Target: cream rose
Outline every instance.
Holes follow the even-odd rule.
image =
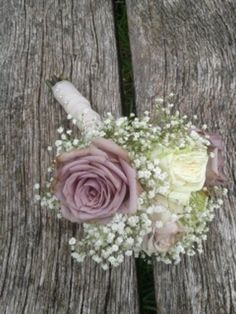
[[[173,149],[164,147],[163,145],[158,145],[154,150],[152,154],[152,158],[155,159],[156,158],[160,160],[160,168],[168,174],[168,179],[170,183],[170,189],[168,195],[164,195],[173,201],[183,205],[188,205],[190,197],[192,192],[198,191],[202,189],[206,180],[206,169],[208,161],[208,157],[207,148],[203,147],[191,147],[180,149],[182,148]]]

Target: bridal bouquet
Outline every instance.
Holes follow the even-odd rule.
[[[80,137],[72,136],[72,130],[61,127],[57,130],[61,137],[55,142],[54,148],[47,147],[55,152],[56,158],[48,170],[50,177],[45,193],[36,194],[36,199],[41,201],[42,205],[58,211],[58,217],[62,217],[74,223],[83,225],[83,234],[81,239],[71,238],[69,242],[74,260],[81,262],[88,256],[101,265],[104,270],[108,269],[109,265],[116,266],[123,262],[125,256],[131,256],[147,258],[153,255],[158,261],[179,263],[181,254],[194,255],[196,251],[202,252],[202,245],[208,231],[208,222],[212,220],[215,208],[219,208],[223,202],[221,197],[228,191],[219,187],[224,180],[223,165],[223,142],[219,135],[208,133],[205,126],[198,128],[184,116],[180,116],[178,111],[171,115],[173,104],[164,104],[163,99],[157,99],[154,113],[151,118],[147,111],[141,119],[133,116],[116,119],[108,112],[103,119],[92,109],[90,104],[68,80],[59,81],[49,81],[54,96],[64,108],[72,122],[80,131]],[[39,183],[34,188],[39,189]]]

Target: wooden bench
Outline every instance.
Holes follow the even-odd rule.
[[[113,0],[30,1],[2,0],[0,41],[1,45],[0,67],[1,141],[0,167],[1,197],[1,288],[0,313],[13,314],[25,313],[30,314],[52,313],[59,314],[140,314],[135,260],[129,257],[121,267],[104,272],[90,260],[81,266],[73,262],[69,254],[68,239],[79,234],[78,228],[69,222],[57,220],[52,213],[34,204],[34,182],[46,183],[45,173],[50,164],[51,157],[47,151],[47,146],[54,142],[57,137],[56,129],[66,121],[66,115],[49,93],[44,82],[54,74],[64,73],[91,102],[94,109],[101,113],[109,111],[117,116],[121,115],[121,96],[119,67],[115,31]],[[136,111],[139,115],[146,110],[150,110],[156,96],[165,97],[173,92],[175,101],[182,114],[195,114],[211,128],[220,130],[227,144],[226,156],[229,193],[223,209],[219,211],[210,227],[209,237],[204,247],[204,254],[185,259],[177,266],[168,266],[154,262],[157,313],[170,314],[223,314],[236,313],[236,220],[235,199],[236,87],[236,1],[228,0],[126,0],[133,69]]]

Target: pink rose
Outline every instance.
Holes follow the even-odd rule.
[[[207,165],[206,180],[205,185],[209,187],[210,186],[220,185],[220,184],[224,183],[225,179],[224,168],[224,160],[223,153],[225,148],[224,147],[224,143],[221,136],[217,134],[209,133],[206,132],[202,130],[196,129],[195,130],[196,132],[210,142],[210,146],[208,146],[209,160]]]
[[[56,172],[53,186],[55,194],[61,204],[62,215],[67,219],[73,222],[88,222],[108,219],[116,213],[133,213],[137,211],[138,184],[136,180],[136,172],[132,167],[127,152],[112,141],[104,138],[96,138],[90,146],[84,149],[77,149],[60,155],[56,160]]]
[[[174,222],[170,222],[165,224],[162,228],[157,228],[154,226],[151,233],[147,234],[144,238],[142,246],[143,250],[149,255],[159,252],[163,253],[167,252],[170,248],[176,244],[178,240],[183,236],[184,230],[178,223]]]

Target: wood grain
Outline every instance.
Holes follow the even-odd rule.
[[[48,154],[47,147],[57,139],[56,129],[66,121],[66,115],[60,107],[53,99],[45,84],[45,80],[56,74],[64,73],[91,102],[93,107],[101,113],[111,111],[118,116],[121,112],[121,106],[117,57],[114,28],[112,1],[73,0],[69,1],[53,0],[46,1],[20,0],[2,0],[0,16],[0,37],[1,47],[0,68],[1,78],[0,87],[1,161],[0,166],[1,182],[1,271],[0,288],[1,294],[0,313],[14,314],[27,313],[33,314],[56,313],[88,314],[107,313],[138,313],[136,277],[134,260],[128,259],[120,268],[104,272],[89,259],[81,266],[72,261],[67,241],[72,235],[77,236],[79,227],[70,223],[57,220],[54,214],[35,204],[33,186],[35,182],[45,185],[47,167],[49,167],[52,156]]]
[[[235,183],[236,179],[235,155],[236,133],[236,28],[236,1],[210,0],[189,1],[181,0],[127,0],[129,30],[132,55],[135,88],[136,106],[138,114],[152,107],[155,97],[160,96],[164,98],[172,92],[175,94],[174,101],[182,114],[198,114],[201,126],[204,121],[211,129],[216,130],[222,134],[227,146],[226,157],[229,194],[225,199],[225,206],[216,213],[216,217],[210,226],[210,230],[208,239],[204,246],[204,254],[189,258],[184,258],[178,266],[169,266],[159,263],[155,263],[155,278],[156,298],[158,306],[158,313],[169,314],[221,314],[236,313],[236,207]]]

